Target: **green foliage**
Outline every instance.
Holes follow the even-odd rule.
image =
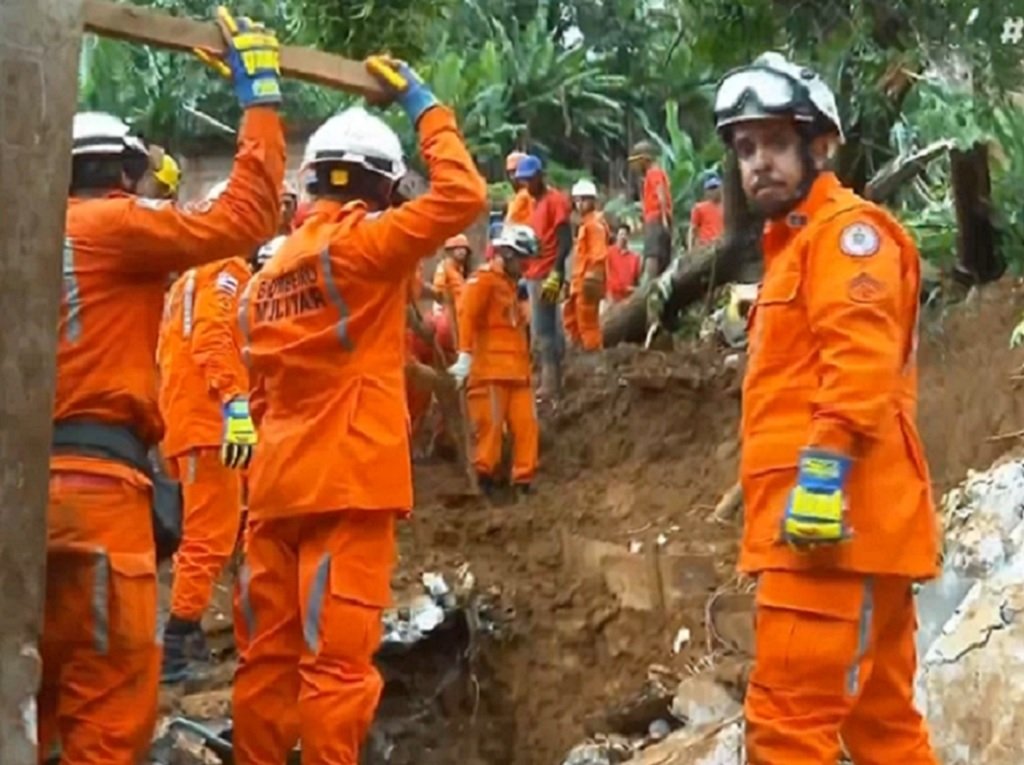
[[[1024,85],[1023,46],[999,41],[1006,16],[1024,16],[1024,0],[700,0],[381,0],[238,0],[231,7],[267,22],[285,41],[312,45],[357,58],[382,50],[409,59],[428,80],[438,97],[457,111],[466,140],[497,195],[511,192],[503,181],[505,154],[515,147],[542,155],[553,183],[564,188],[586,175],[608,190],[607,211],[618,218],[636,216],[636,182],[626,172],[624,158],[631,143],[649,135],[661,147],[681,227],[691,206],[700,196],[702,174],[719,164],[722,151],[713,130],[711,103],[716,82],[727,71],[772,48],[820,70],[835,89],[848,138],[839,167],[845,180],[858,188],[889,160],[939,138],[953,138],[966,147],[977,140],[991,140],[1000,159],[993,171],[993,193],[1011,260],[1024,264],[1024,213],[1017,210],[1024,191],[1024,114],[1003,95]],[[233,140],[196,111],[233,127],[240,114],[230,87],[187,56],[87,38],[82,54],[81,105],[125,114],[149,136],[175,149],[194,141]],[[948,163],[936,161],[923,178],[903,189],[896,206],[914,229],[928,257],[943,263],[954,250]],[[314,125],[354,99],[311,86],[286,82],[286,115],[292,128]],[[214,5],[207,0],[133,0],[197,17],[209,16]],[[384,112],[413,157],[416,134],[398,109]]]

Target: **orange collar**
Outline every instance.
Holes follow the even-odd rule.
[[[765,228],[763,246],[765,260],[769,261],[786,247],[792,238],[812,220],[817,212],[841,190],[842,186],[836,175],[831,172],[821,172],[814,181],[808,193],[800,203],[783,218],[768,221]]]

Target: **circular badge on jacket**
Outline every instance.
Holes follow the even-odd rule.
[[[840,248],[844,254],[854,257],[867,257],[875,254],[880,249],[880,236],[878,230],[870,224],[863,222],[859,222],[846,226],[842,231],[840,237]]]

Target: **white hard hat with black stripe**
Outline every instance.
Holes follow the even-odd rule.
[[[76,114],[73,119],[72,157],[95,156],[119,156],[129,153],[148,154],[144,140],[131,134],[129,126],[121,119],[111,114],[100,112],[82,112]]]
[[[384,121],[360,107],[351,107],[330,118],[314,132],[308,142],[303,159],[303,170],[315,169],[316,165],[328,163],[345,163],[352,164],[396,182],[406,174],[406,167],[400,141],[397,135]]]
[[[844,135],[834,93],[819,75],[811,69],[795,64],[777,52],[767,52],[758,57],[752,64],[733,70],[724,76],[717,87],[714,108],[716,130],[727,141],[731,126],[745,122],[789,116],[798,122],[805,123],[817,132],[834,132],[842,143]]]

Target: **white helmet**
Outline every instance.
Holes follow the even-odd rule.
[[[789,115],[799,121],[820,124],[827,129],[833,129],[843,143],[844,135],[834,93],[818,74],[812,70],[789,61],[781,53],[765,52],[750,65],[730,71],[720,82],[716,92],[714,110],[717,130],[721,136],[725,129],[737,123]]]
[[[208,190],[205,196],[205,200],[211,202],[217,200],[224,192],[227,188],[228,184],[228,180],[226,179],[217,183]]]
[[[261,246],[257,251],[256,258],[256,262],[259,267],[264,266],[280,248],[286,239],[286,235],[279,235]]]
[[[535,257],[539,248],[538,239],[532,227],[521,224],[504,225],[497,236],[492,239],[491,244],[495,247],[506,247],[512,249],[517,255],[527,258]]]
[[[130,134],[130,128],[123,120],[110,114],[99,112],[82,112],[74,115],[73,126],[72,156],[101,155],[120,155],[127,152],[134,152],[148,155],[145,143],[139,138]]]
[[[572,186],[571,195],[574,198],[597,197],[597,189],[595,184],[591,180],[583,179],[578,181]]]
[[[317,129],[310,138],[305,151],[303,162],[303,171],[325,162],[342,162],[355,164],[371,172],[379,174],[393,181],[397,181],[405,175],[406,171],[401,144],[397,135],[384,121],[360,107],[351,107],[330,118]]]

